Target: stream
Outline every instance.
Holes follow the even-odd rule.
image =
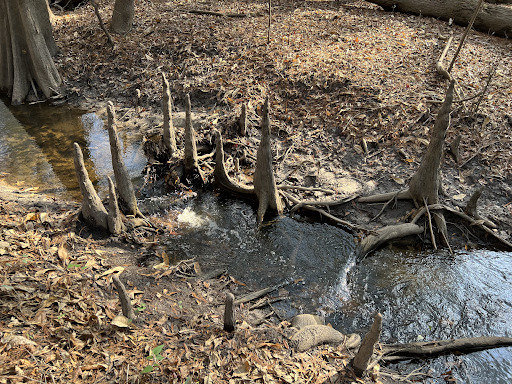
[[[176,230],[162,245],[173,261],[195,258],[205,271],[225,266],[229,273],[255,290],[287,280],[293,282],[282,289],[279,294],[288,294],[290,298],[274,304],[277,313],[284,318],[307,312],[320,314],[337,329],[345,333],[363,333],[368,330],[375,312],[380,311],[384,316],[382,342],[399,342],[493,335],[512,337],[512,253],[480,251],[459,251],[454,256],[443,252],[417,253],[385,249],[355,265],[353,253],[355,243],[353,237],[338,228],[297,217],[281,217],[256,231],[255,207],[246,201],[219,197],[209,191],[185,203],[174,204],[169,196],[154,196],[139,201],[144,212],[176,223]],[[88,170],[101,195],[106,196],[106,177],[112,174],[107,133],[101,120],[94,114],[62,107],[50,107],[43,104],[8,108],[0,100],[0,176],[10,184],[73,199],[80,199],[72,157],[72,142],[78,142],[82,147]],[[452,355],[416,363],[396,365],[392,368],[405,373],[420,367],[434,376],[427,383],[446,383],[450,374],[461,383],[512,383],[512,348],[500,348],[461,356]],[[136,138],[122,137],[125,161],[136,186],[141,184],[140,173],[146,162]]]

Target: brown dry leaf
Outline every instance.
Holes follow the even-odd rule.
[[[58,256],[61,261],[62,264],[65,268],[69,263],[69,254],[64,244],[64,243],[60,245],[58,249]]]
[[[100,274],[95,275],[95,278],[96,280],[102,277],[107,276],[114,273],[121,274],[125,269],[124,267],[118,266],[113,268],[112,268]]]
[[[117,315],[112,319],[111,324],[121,328],[128,328],[131,326],[132,320],[131,320],[126,317],[122,315]]]

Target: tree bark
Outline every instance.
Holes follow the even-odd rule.
[[[134,0],[116,0],[114,6],[111,24],[111,28],[115,33],[124,34],[128,33],[132,27],[134,16]]]
[[[85,167],[82,151],[77,143],[74,143],[74,162],[76,171],[83,200],[81,208],[81,213],[85,221],[86,221],[93,227],[108,230],[108,214],[93,186],[89,178],[88,173]]]
[[[452,340],[443,340],[402,344],[388,344],[382,346],[383,354],[382,360],[387,361],[397,361],[420,357],[427,358],[431,358],[437,356],[456,352],[465,353],[469,353],[489,349],[508,346],[512,346],[512,338],[508,337],[487,336],[487,337],[464,338]]]
[[[0,91],[8,94],[11,98],[13,104],[19,104],[24,101],[32,86],[36,93],[35,84],[47,99],[58,92],[62,81],[52,58],[58,49],[53,38],[48,9],[46,2],[39,0],[0,0]]]
[[[107,125],[109,136],[112,160],[112,164],[120,200],[123,209],[126,214],[135,216],[140,214],[138,208],[133,186],[127,170],[122,158],[121,148],[115,125],[116,123],[116,119],[113,104],[108,101],[107,106],[108,121]]]
[[[417,0],[368,0],[387,9],[394,7],[393,9],[403,12],[446,19],[452,18],[456,24],[464,25],[468,25],[479,0],[429,0],[425,1]],[[494,4],[490,4],[485,2],[474,23],[475,29],[487,33],[493,33],[500,36],[508,37],[512,37],[512,7],[506,5]],[[492,1],[498,3],[510,4],[510,1]]]
[[[177,151],[176,137],[175,130],[173,125],[172,116],[172,103],[169,84],[163,71],[161,74],[162,78],[163,88],[162,107],[163,117],[164,118],[163,125],[163,141],[165,147],[169,153],[169,157],[172,157]]]
[[[438,193],[440,188],[440,165],[443,153],[446,132],[449,126],[451,106],[453,101],[454,85],[454,81],[451,81],[447,91],[445,99],[438,113],[431,135],[431,139],[429,145],[418,170],[412,177],[409,186],[409,191],[417,206],[435,204],[439,203]],[[442,236],[442,241],[445,246],[449,246],[446,224],[442,213],[436,212],[434,216],[435,223]]]
[[[268,208],[274,209],[278,214],[282,214],[283,210],[283,204],[277,190],[272,163],[272,155],[270,141],[269,103],[267,98],[263,107],[262,130],[262,135],[259,147],[258,146],[256,167],[254,175],[254,188],[259,201],[257,216],[258,226],[262,223],[264,215]]]

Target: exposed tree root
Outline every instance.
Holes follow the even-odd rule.
[[[341,225],[345,227],[351,231],[357,230],[366,232],[370,232],[366,228],[339,218],[323,210],[313,206],[304,204],[300,208],[306,209],[310,211],[317,212],[324,216],[330,220]],[[290,194],[286,192],[282,191],[280,193],[294,204],[299,204],[302,202]]]
[[[379,194],[368,196],[359,197],[356,202],[365,203],[375,203],[392,201],[397,199],[401,199],[405,200],[408,199],[412,199],[412,196],[409,189],[403,190],[398,191]]]
[[[214,133],[216,137],[216,147],[215,166],[214,173],[215,181],[220,187],[232,192],[243,195],[247,195],[256,196],[254,188],[249,187],[240,185],[233,181],[229,176],[225,168],[224,155],[223,145],[221,133],[219,131],[215,131]]]
[[[382,344],[382,350],[383,354],[381,360],[388,362],[393,362],[415,358],[430,358],[445,354],[456,353],[469,353],[488,349],[512,346],[512,338],[508,337],[488,336],[484,337],[464,338],[452,340],[443,340],[427,342],[419,342],[403,344]]]
[[[316,324],[318,325],[308,325],[301,328],[291,339],[291,345],[299,352],[303,352],[315,346],[328,343],[342,343],[345,339],[345,335],[329,326]]]
[[[355,250],[357,262],[360,262],[365,258],[367,254],[375,250],[391,240],[408,236],[422,234],[425,228],[412,223],[403,223],[405,224],[391,225],[378,229],[375,234],[370,234],[361,241]]]
[[[491,229],[484,224],[486,223],[482,220],[476,220],[469,216],[465,213],[452,208],[442,204],[435,204],[433,205],[428,205],[428,210],[444,210],[448,212],[458,216],[469,223],[472,226],[479,228],[499,242],[505,250],[512,250],[512,243],[502,238]],[[413,219],[411,223],[416,223],[421,216],[426,212],[426,208],[422,207]]]

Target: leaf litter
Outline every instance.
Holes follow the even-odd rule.
[[[137,1],[134,29],[128,36],[114,36],[116,48],[110,49],[89,5],[70,13],[58,13],[54,32],[63,54],[57,60],[73,102],[97,110],[109,99],[116,104],[126,131],[133,129],[142,132],[160,126],[160,72],[166,72],[178,110],[185,93],[190,93],[196,113],[204,115],[197,133],[207,143],[209,129],[222,127],[235,150],[245,149],[249,165],[257,143],[258,106],[270,94],[275,150],[281,161],[276,164],[278,180],[303,185],[319,184],[343,194],[353,193],[336,180],[357,180],[356,191],[386,190],[389,185],[405,183],[420,161],[439,104],[443,98],[445,85],[434,68],[448,35],[462,36],[463,28],[427,18],[383,12],[380,8],[362,1],[274,1],[270,45],[267,41],[266,1]],[[77,234],[74,227],[77,207],[57,207],[54,201],[35,213],[34,204],[21,203],[18,196],[13,200],[0,200],[0,265],[1,269],[0,302],[0,382],[206,382],[332,382],[347,379],[348,352],[339,348],[320,347],[306,353],[292,353],[287,345],[286,322],[271,322],[252,328],[246,306],[239,309],[239,330],[231,336],[221,331],[222,294],[236,283],[228,276],[204,281],[193,279],[193,270],[175,270],[164,277],[159,270],[133,265],[134,258],[155,251],[140,238],[132,237],[119,242]],[[461,198],[476,184],[491,186],[493,195],[483,202],[485,210],[504,227],[503,236],[510,236],[511,213],[510,162],[512,121],[510,41],[472,32],[460,54],[453,73],[467,97],[482,91],[490,67],[496,66],[496,73],[476,113],[468,113],[476,104],[470,100],[453,112],[449,138],[461,133],[462,167],[447,160],[443,169],[448,195]],[[117,294],[110,283],[111,273],[122,273],[139,314],[134,322],[112,322],[121,311]],[[247,138],[238,137],[233,128],[243,101],[247,103],[251,128]],[[220,12],[261,14],[244,18],[221,17],[188,13],[191,8]],[[111,2],[98,1],[103,19],[108,20],[112,10]],[[150,373],[141,373],[150,364],[154,367]]]

